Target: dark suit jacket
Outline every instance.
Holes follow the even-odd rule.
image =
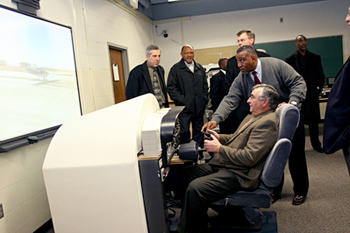
[[[212,110],[215,112],[219,105],[222,99],[224,98],[225,94],[224,87],[225,89],[225,75],[221,70],[210,78],[210,98],[211,100]]]
[[[194,72],[191,71],[185,64],[183,59],[182,59],[172,67],[170,71],[168,76],[167,89],[169,93],[170,97],[174,102],[176,106],[185,106],[185,107],[182,113],[189,115],[196,116],[200,116],[204,114],[205,108],[208,101],[208,85],[206,77],[204,68],[198,63],[194,62]]]
[[[219,150],[219,153],[216,153],[213,158],[209,163],[213,168],[225,168],[231,170],[236,176],[241,186],[245,189],[256,189],[259,184],[259,179],[267,156],[270,151],[277,140],[278,132],[279,119],[273,110],[269,110],[254,118],[252,115],[248,115],[242,122],[237,131],[233,134],[225,135],[227,134],[220,134],[220,142],[222,145]],[[245,125],[252,117],[252,121]]]
[[[151,78],[149,74],[149,73],[147,65],[147,61],[146,61],[142,64],[137,66],[130,72],[126,87],[126,98],[129,99],[145,94],[150,93],[154,94]],[[169,107],[168,99],[167,94],[167,90],[165,84],[164,75],[164,71],[163,67],[159,66],[156,68],[157,70],[160,81],[160,85],[165,97],[165,101],[164,105],[165,107]]]
[[[307,125],[311,122],[320,122],[319,95],[322,89],[325,80],[325,76],[323,70],[320,56],[307,50],[305,56],[306,61],[305,70],[303,69],[301,61],[301,54],[297,51],[292,54],[284,60],[293,67],[299,74],[303,76],[307,86],[306,98],[303,104],[301,109],[304,116],[305,122]]]
[[[326,109],[326,113],[324,123],[324,129],[323,144],[325,153],[329,154],[333,153],[342,148],[349,145],[350,131],[350,97],[349,93],[350,81],[350,57],[347,61],[343,66],[339,73],[337,74],[335,82],[329,95]]]

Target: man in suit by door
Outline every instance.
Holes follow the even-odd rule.
[[[148,93],[154,94],[158,102],[160,107],[169,107],[167,92],[164,76],[164,71],[163,67],[159,65],[160,62],[161,52],[160,48],[156,45],[149,45],[146,50],[146,59],[147,59],[144,63],[137,66],[130,72],[126,87],[126,98],[129,99]]]

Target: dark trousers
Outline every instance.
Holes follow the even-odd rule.
[[[204,147],[203,146],[204,143],[203,138],[203,134],[201,133],[201,129],[204,124],[203,115],[195,116],[189,115],[182,113],[180,113],[179,117],[181,130],[180,128],[180,143],[186,143],[188,142],[192,139],[197,142],[198,146]],[[192,122],[192,138],[191,136],[190,129],[190,125]]]
[[[309,131],[311,144],[314,149],[317,149],[321,147],[321,143],[319,139],[319,125],[317,121],[313,122],[310,122],[309,125]]]
[[[298,195],[303,196],[307,195],[309,186],[309,181],[307,167],[305,152],[305,134],[303,114],[300,114],[300,121],[292,140],[292,149],[289,158],[289,168],[292,180],[294,185],[293,189],[295,194]],[[281,183],[274,189],[273,193],[276,197],[280,197],[283,187],[284,179],[283,177]]]
[[[242,189],[234,173],[226,169],[221,169],[215,173],[209,164],[199,164],[197,165],[191,166],[184,169],[184,184],[188,183],[183,203],[183,207],[180,220],[178,227],[178,232],[195,233],[202,232],[206,226],[208,203],[218,200],[225,197],[229,194],[238,191]]]
[[[345,139],[344,145],[342,149],[344,154],[344,159],[345,157],[346,164],[348,168],[349,176],[350,174],[350,141],[348,138],[346,141]]]

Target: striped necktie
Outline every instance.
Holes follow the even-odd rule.
[[[155,68],[153,71],[153,88],[154,94],[158,102],[160,107],[162,107],[163,103],[162,99],[162,95],[158,80],[157,72]]]

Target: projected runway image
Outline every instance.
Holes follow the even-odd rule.
[[[60,125],[69,119],[77,117],[81,115],[75,63],[71,28],[9,9],[0,8],[0,118],[0,143],[4,140],[52,127]]]
[[[80,107],[74,71],[54,70],[47,71],[42,69],[37,73],[33,73],[34,68],[28,72],[28,68],[18,67],[7,67],[5,68],[0,66],[0,129],[0,139],[4,139],[26,133],[62,124],[66,120],[71,119],[80,115]]]

